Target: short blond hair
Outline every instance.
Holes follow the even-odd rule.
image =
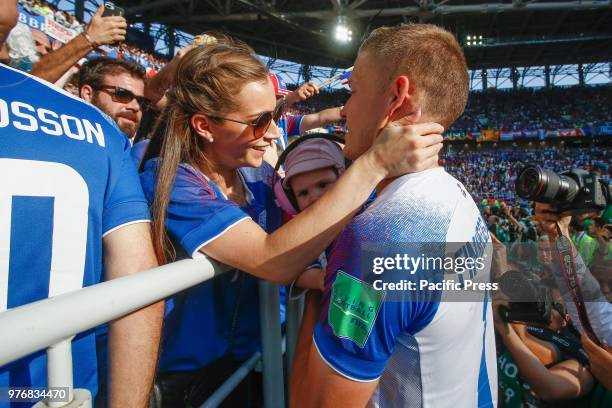
[[[462,49],[453,34],[440,27],[429,24],[406,24],[393,27],[382,27],[374,30],[362,44],[359,53],[366,52],[372,62],[387,70],[390,80],[398,75],[406,75],[414,86],[416,93],[422,104],[421,108],[423,113],[447,128],[462,114],[466,106],[469,90],[469,81],[466,61]]]

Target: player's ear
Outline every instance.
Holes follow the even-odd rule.
[[[417,102],[416,97],[415,90],[407,76],[401,75],[395,79],[391,85],[391,95],[388,110],[389,121],[394,121],[402,119],[411,123],[417,123],[418,119],[420,119],[420,107]]]
[[[83,85],[79,90],[79,97],[87,102],[91,103],[93,99],[94,92],[93,88],[89,85]]]

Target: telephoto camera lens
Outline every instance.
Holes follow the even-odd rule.
[[[544,203],[552,203],[561,208],[570,206],[579,191],[579,187],[575,180],[564,175],[559,175],[553,171],[544,169],[538,166],[527,166],[522,171],[517,178],[516,187],[517,194],[522,198],[533,201]]]

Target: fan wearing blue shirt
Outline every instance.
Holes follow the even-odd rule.
[[[478,292],[466,301],[449,301],[456,293],[422,287],[421,282],[441,285],[443,278],[462,284],[468,279],[490,285],[490,262],[484,262],[486,248],[490,241],[487,229],[474,202],[462,185],[434,162],[428,169],[384,181],[377,186],[378,197],[345,227],[328,252],[324,292],[320,296],[310,293],[292,369],[290,399],[293,405],[303,407],[369,406],[382,407],[495,407],[497,387],[492,309],[486,293]],[[349,159],[360,159],[373,142],[372,133],[392,122],[417,124],[425,120],[434,120],[447,127],[462,113],[468,97],[468,74],[463,52],[452,34],[434,25],[413,24],[375,29],[361,46],[350,81],[352,93],[343,110],[349,131],[344,152]],[[447,253],[451,262],[471,256],[470,268],[456,269],[451,276],[435,259],[446,260]],[[392,262],[398,258],[414,261],[433,258],[432,267],[418,266],[408,271]],[[381,259],[388,271],[379,270]],[[449,243],[463,243],[457,250]],[[382,283],[392,283],[394,287],[385,287]],[[388,78],[381,83],[374,78]]]
[[[207,255],[238,270],[204,283],[172,297],[167,306],[162,353],[160,362],[163,406],[171,406],[186,400],[193,404],[200,404],[212,390],[206,388],[223,380],[225,366],[220,361],[246,359],[259,345],[259,322],[257,277],[281,284],[292,282],[324,249],[369,196],[376,184],[384,178],[422,168],[435,160],[440,146],[440,127],[433,126],[419,132],[411,127],[396,127],[380,132],[377,143],[348,169],[323,197],[293,220],[282,226],[272,190],[273,168],[263,162],[264,153],[279,136],[272,116],[276,103],[274,92],[265,67],[249,47],[232,39],[223,39],[216,44],[192,49],[180,61],[168,95],[168,105],[145,156],[141,181],[153,212],[156,253],[166,262],[177,258]],[[393,154],[384,156],[379,153],[390,146],[396,147]]]
[[[0,240],[3,249],[0,253],[0,312],[95,284],[104,279],[112,279],[157,266],[151,240],[149,211],[131,159],[129,142],[110,119],[96,108],[45,82],[0,64],[0,173]],[[155,368],[162,317],[161,303],[110,323],[110,356],[111,402],[117,406],[144,406],[148,400]],[[46,354],[43,350],[0,367],[0,387],[45,387],[47,383]],[[95,396],[97,387],[95,336],[92,329],[76,336],[71,343],[75,388],[86,388]],[[0,44],[14,22],[11,18],[16,6],[16,1],[0,0]],[[101,276],[103,262],[106,276]]]

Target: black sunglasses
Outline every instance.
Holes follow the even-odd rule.
[[[253,122],[247,122],[229,118],[225,117],[215,116],[209,116],[210,118],[218,120],[224,120],[247,125],[253,127],[253,138],[258,139],[264,136],[268,130],[273,120],[276,121],[279,119],[282,114],[283,110],[282,104],[277,106],[273,112],[264,112],[259,115]]]
[[[93,88],[102,91],[108,93],[113,101],[125,104],[130,103],[134,98],[142,109],[148,104],[148,100],[143,96],[138,96],[129,90],[120,87],[108,85],[104,85]]]

